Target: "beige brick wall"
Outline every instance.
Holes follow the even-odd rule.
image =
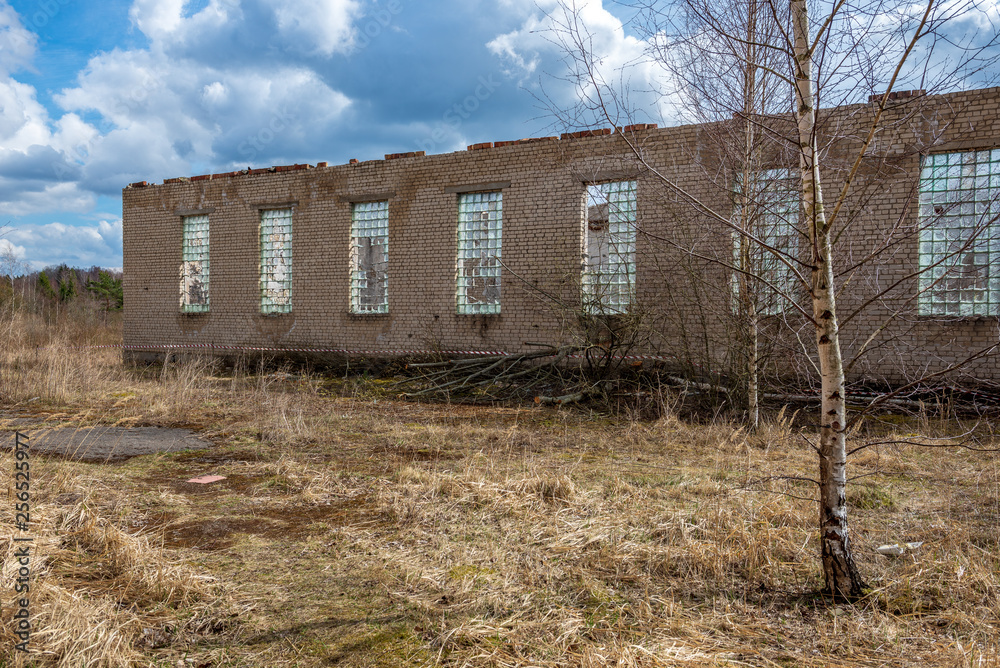
[[[637,159],[620,134],[507,143],[441,155],[400,157],[354,164],[174,179],[162,185],[130,186],[123,193],[124,243],[125,345],[132,350],[161,351],[172,346],[314,348],[361,351],[432,350],[524,351],[527,342],[563,343],[580,340],[579,307],[586,182],[637,178],[639,233],[637,293],[646,335],[636,353],[656,354],[705,372],[725,371],[730,361],[729,272],[709,258],[731,259],[731,233],[663,183],[666,178],[716,211],[729,215],[732,201],[716,142],[720,125],[626,129],[626,137],[641,150],[645,165]],[[845,324],[842,334],[848,358],[867,344],[870,351],[852,369],[853,376],[898,382],[941,368],[998,339],[997,318],[933,319],[916,315],[914,270],[917,262],[916,182],[922,153],[1000,146],[1000,88],[898,102],[887,110],[885,128],[860,170],[840,215],[846,230],[837,249],[837,266],[846,271],[838,275],[842,319],[887,285],[899,287]],[[500,315],[458,315],[456,307],[457,191],[485,184],[503,184],[502,306]],[[389,314],[353,315],[349,311],[351,202],[384,193],[389,199]],[[293,310],[287,315],[261,316],[259,289],[259,207],[293,203]],[[210,214],[211,310],[204,314],[180,313],[181,215],[196,211]],[[837,197],[837,181],[851,166],[870,107],[860,105],[827,112],[827,127],[835,129],[823,161],[828,207]],[[812,334],[804,317],[790,309],[767,325],[775,374],[807,373]],[[980,360],[970,373],[1000,380],[996,358]]]

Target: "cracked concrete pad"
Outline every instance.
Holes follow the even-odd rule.
[[[162,452],[204,449],[210,446],[210,442],[199,437],[196,432],[186,429],[150,427],[127,428],[121,427],[90,427],[86,428],[39,429],[27,431],[32,453],[60,456],[74,460],[90,462],[118,462],[132,457]]]

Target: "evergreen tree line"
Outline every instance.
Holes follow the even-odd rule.
[[[62,264],[19,275],[6,275],[0,289],[0,302],[12,303],[16,307],[38,312],[55,310],[75,304],[95,306],[106,313],[120,310],[123,304],[121,272],[95,266],[88,269],[74,268]]]

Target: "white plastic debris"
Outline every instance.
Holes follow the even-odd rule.
[[[881,554],[888,556],[900,556],[906,552],[906,548],[898,544],[888,544],[877,547],[876,551]]]
[[[915,550],[923,545],[923,541],[918,542],[913,542],[889,544],[883,545],[876,548],[876,551],[881,554],[888,556],[900,556],[911,550]]]

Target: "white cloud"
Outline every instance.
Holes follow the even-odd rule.
[[[166,175],[186,175],[189,170],[189,162],[178,154],[181,145],[173,140],[166,123],[158,119],[144,119],[131,124],[126,128],[116,129],[98,138],[90,145],[80,184],[88,190],[109,195],[119,195],[122,187],[133,181],[162,178]]]
[[[8,263],[12,260],[16,262],[24,261],[26,254],[26,250],[24,246],[16,245],[9,240],[5,238],[0,237],[0,264]],[[7,230],[0,227],[0,235],[4,234]]]
[[[108,194],[131,181],[185,175],[191,164],[249,163],[279,154],[294,155],[313,147],[314,137],[335,122],[351,102],[346,96],[328,87],[311,69],[286,65],[275,67],[214,68],[192,61],[176,62],[161,54],[146,51],[130,52],[115,51],[93,58],[75,87],[55,96],[62,108],[79,112],[96,111],[114,124],[114,129],[89,141],[86,160],[87,186]]]
[[[301,54],[328,56],[348,48],[359,5],[356,0],[310,0],[290,5],[272,0],[212,0],[194,15],[185,15],[185,1],[136,0],[131,10],[132,22],[151,39],[150,49],[116,50],[94,56],[78,77],[76,86],[53,96],[63,110],[80,113],[97,112],[114,126],[102,136],[87,137],[84,158],[85,186],[109,195],[131,180],[154,180],[187,174],[192,165],[255,164],[288,155],[293,162],[302,153],[315,148],[315,138],[328,132],[351,103],[348,98],[325,83]]]
[[[354,0],[302,0],[292,3],[287,0],[264,0],[273,8],[277,21],[278,32],[286,42],[288,47],[307,55],[318,55],[328,57],[338,52],[346,51],[352,44],[352,24],[359,14],[360,4]]]
[[[540,59],[539,50],[547,50],[552,45],[538,39],[540,29],[549,29],[547,25],[543,28],[548,16],[543,17],[531,16],[525,22],[520,29],[498,36],[486,45],[495,54],[507,60],[513,67],[508,70],[508,74],[532,75],[536,70]]]
[[[122,220],[101,221],[92,226],[71,226],[56,222],[43,225],[23,225],[10,229],[5,238],[17,251],[19,258],[28,262],[33,269],[40,269],[46,266],[63,263],[79,267],[121,265],[122,247]]]
[[[5,215],[18,216],[44,212],[65,212],[82,213],[92,210],[96,202],[96,197],[90,192],[83,190],[76,182],[54,183],[29,180],[11,181],[7,179],[0,179],[0,207]]]
[[[604,8],[602,0],[581,0],[577,2],[575,13],[556,0],[544,0],[536,5],[542,13],[532,13],[517,30],[499,36],[486,45],[493,53],[506,58],[529,74],[535,71],[542,56],[563,58],[571,54],[572,46],[566,42],[569,29],[578,29],[588,43],[588,49],[598,67],[599,74],[610,80],[614,73],[643,60],[648,44],[625,33],[622,21]]]
[[[34,88],[11,79],[0,81],[0,129],[0,207],[5,215],[16,216],[45,211],[85,211],[93,206],[95,199],[93,195],[82,190],[76,180],[80,178],[82,161],[85,157],[85,148],[97,134],[95,129],[81,120],[76,114],[67,114],[53,124],[46,110],[36,99]]]
[[[203,87],[203,98],[206,104],[213,106],[222,104],[226,101],[228,89],[222,82],[216,81]]]
[[[524,84],[530,85],[533,77],[542,76],[545,81],[546,95],[558,106],[565,109],[580,103],[593,107],[596,102],[596,89],[590,77],[618,94],[618,109],[612,109],[617,124],[632,121],[634,112],[638,109],[643,121],[651,115],[665,122],[677,121],[675,101],[660,94],[669,87],[664,72],[649,56],[650,44],[627,33],[622,21],[604,7],[602,0],[577,0],[574,12],[557,0],[539,0],[531,11],[525,2],[508,0],[507,4],[530,13],[518,29],[498,36],[486,45],[505,64],[509,75],[519,76]],[[574,46],[577,37],[586,44],[587,54],[580,54]],[[588,123],[608,124],[604,118],[585,118]]]
[[[152,50],[184,57],[196,57],[205,64],[216,64],[268,52],[282,58],[289,55],[329,57],[335,53],[347,52],[353,44],[354,23],[361,13],[361,2],[357,0],[298,0],[292,3],[285,0],[210,0],[207,6],[192,15],[185,16],[184,8],[187,3],[183,0],[136,0],[130,11],[132,22],[152,41]]]
[[[0,81],[0,149],[0,207],[5,215],[16,216],[43,211],[84,211],[93,206],[95,197],[83,191],[76,182],[82,172],[78,147],[87,145],[96,134],[96,130],[74,114],[66,114],[55,123],[51,122],[47,110],[37,101],[34,87],[9,79]]]
[[[8,149],[24,150],[33,145],[50,143],[52,137],[48,127],[49,119],[47,111],[37,100],[34,88],[11,79],[0,80],[0,118],[0,145]]]
[[[303,0],[293,5],[275,0],[211,0],[198,11],[188,11],[188,0],[135,0],[129,13],[135,27],[150,39],[150,47],[96,53],[77,76],[76,85],[51,96],[64,112],[54,117],[39,101],[35,89],[10,77],[10,73],[30,65],[38,40],[6,0],[0,0],[0,210],[7,216],[18,216],[46,211],[85,212],[93,209],[97,193],[116,196],[128,182],[192,174],[193,169],[299,160],[302,153],[314,150],[318,136],[328,136],[352,101],[326,84],[309,60],[346,52],[351,48],[355,20],[360,14],[360,0]],[[104,121],[99,129],[83,119],[96,113]],[[46,229],[36,228],[53,238],[70,234]]]
[[[35,52],[37,37],[24,27],[17,12],[4,0],[0,0],[0,76],[4,76],[25,66],[30,64]]]
[[[178,30],[183,24],[182,12],[186,0],[136,0],[130,11],[130,16],[139,29],[153,40],[162,40]]]
[[[85,211],[93,207],[95,200],[93,195],[82,190],[76,182],[81,173],[82,154],[78,148],[89,144],[97,134],[96,130],[75,114],[70,113],[53,122],[44,106],[37,99],[35,88],[9,77],[11,72],[29,64],[35,50],[36,36],[25,28],[17,14],[4,0],[0,0],[0,118],[0,208],[6,216],[17,216],[44,211]]]

